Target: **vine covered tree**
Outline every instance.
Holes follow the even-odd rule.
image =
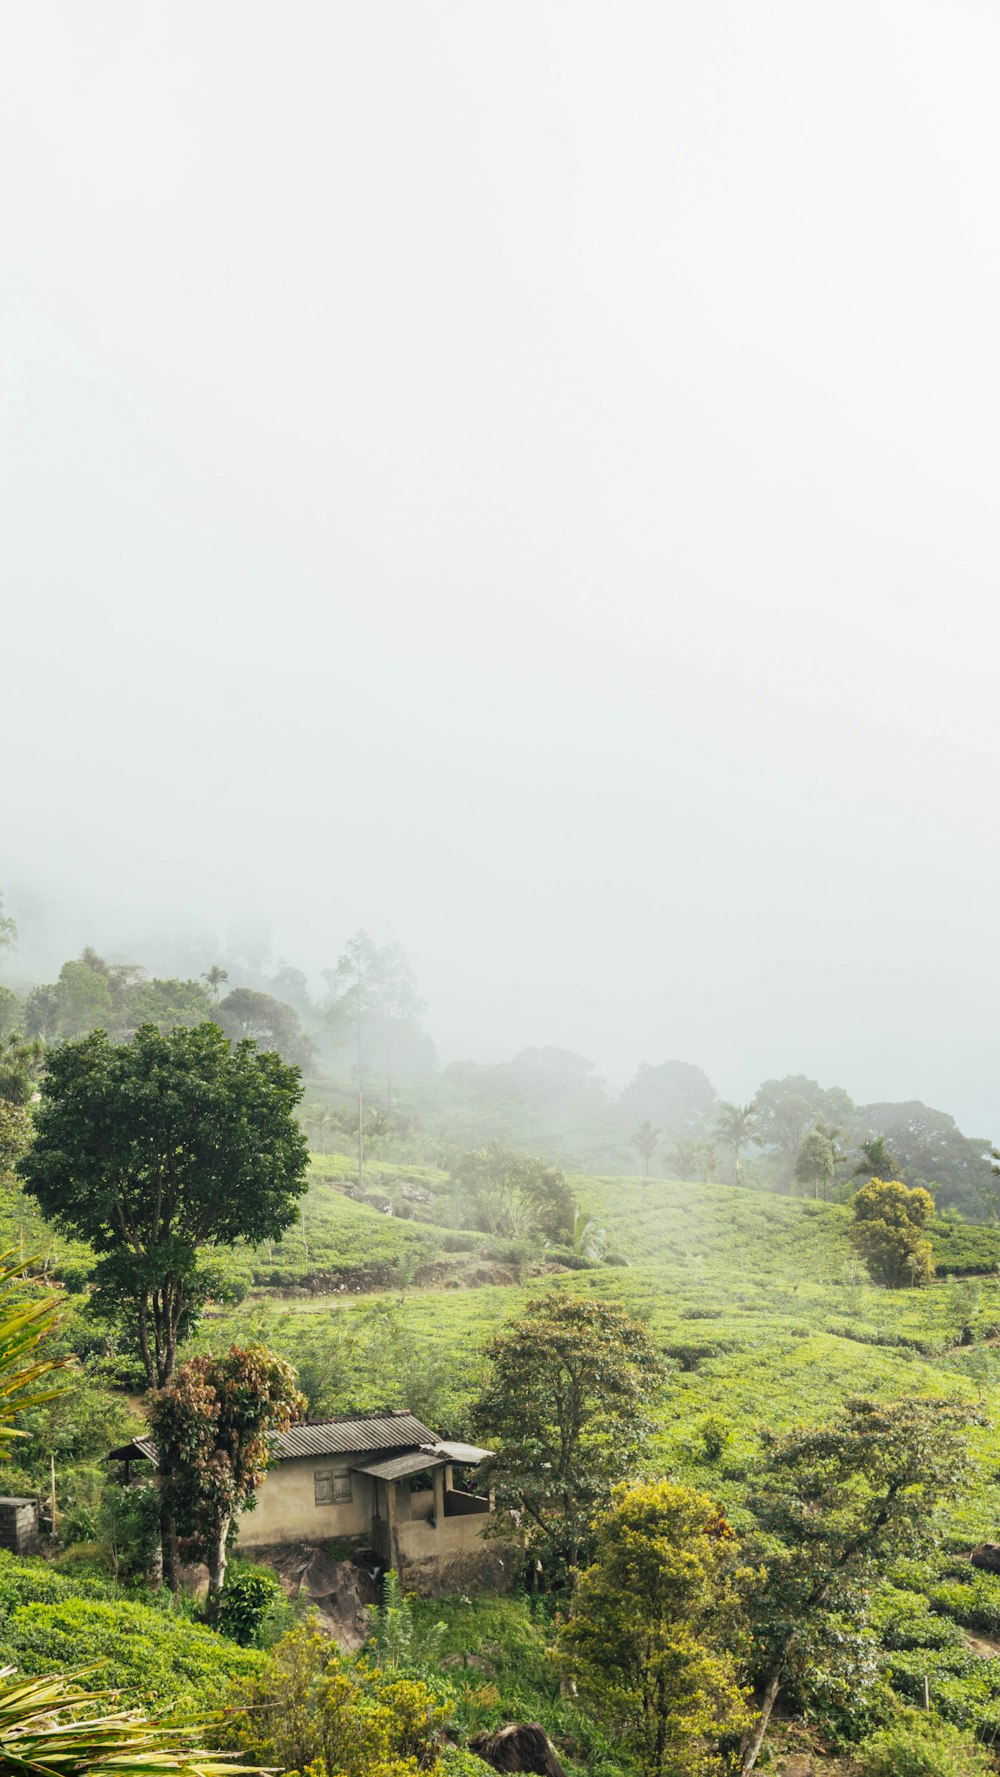
[[[235,1515],[252,1507],[268,1466],[271,1432],[283,1430],[306,1410],[305,1397],[299,1392],[295,1370],[261,1342],[241,1349],[234,1345],[225,1356],[201,1355],[181,1365],[168,1385],[151,1398],[150,1427],[157,1446],[163,1515],[179,1534],[197,1538],[209,1570],[208,1616],[217,1621],[225,1581],[229,1535]]]
[[[102,1030],[50,1051],[35,1122],[36,1136],[19,1169],[27,1187],[60,1231],[90,1242],[97,1254],[94,1304],[123,1319],[136,1338],[149,1387],[164,1386],[174,1371],[178,1341],[208,1294],[210,1273],[200,1251],[205,1245],[278,1239],[293,1220],[304,1185],[309,1152],[294,1114],[302,1092],[298,1070],[246,1040],[233,1047],[214,1023],[162,1033],[143,1026],[129,1044],[113,1045]]]
[[[550,1296],[529,1302],[523,1318],[506,1325],[485,1349],[491,1368],[472,1415],[478,1432],[499,1441],[500,1449],[487,1467],[500,1506],[518,1514],[530,1554],[546,1566],[552,1580],[575,1568],[588,1539],[593,1516],[607,1503],[613,1487],[633,1472],[652,1426],[647,1412],[664,1376],[662,1361],[645,1325],[614,1303]]]
[[[597,1525],[593,1564],[582,1574],[571,1617],[559,1632],[559,1646],[564,1665],[597,1718],[633,1755],[644,1777],[666,1777],[682,1770],[689,1777],[713,1777],[727,1769],[719,1743],[746,1733],[753,1719],[725,1641],[733,1639],[740,1612],[736,1543],[729,1525],[709,1496],[687,1487],[664,1481],[619,1490]]]
[[[849,1235],[853,1246],[863,1260],[874,1282],[897,1288],[929,1281],[935,1270],[930,1244],[922,1234],[934,1210],[934,1200],[923,1187],[908,1187],[901,1182],[872,1178],[856,1192],[851,1204],[855,1219]]]

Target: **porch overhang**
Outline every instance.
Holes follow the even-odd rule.
[[[386,1481],[396,1481],[429,1470],[443,1467],[448,1459],[437,1451],[415,1451],[367,1464],[357,1463],[351,1465],[353,1471]]]

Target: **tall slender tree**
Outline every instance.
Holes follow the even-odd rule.
[[[715,1137],[733,1152],[736,1183],[742,1185],[741,1153],[755,1140],[758,1132],[758,1118],[755,1100],[743,1106],[725,1101],[720,1104],[714,1128]]]

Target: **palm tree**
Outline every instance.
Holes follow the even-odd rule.
[[[742,1184],[742,1172],[740,1158],[742,1150],[755,1139],[758,1131],[758,1117],[755,1100],[744,1106],[724,1101],[720,1104],[714,1130],[715,1137],[733,1151],[735,1165],[736,1185]]]
[[[217,965],[212,965],[207,971],[203,972],[201,978],[206,981],[212,994],[214,1003],[218,1003],[219,991],[221,985],[228,981],[228,972]]]
[[[604,1228],[599,1225],[594,1218],[588,1217],[584,1211],[577,1206],[570,1243],[572,1250],[578,1257],[593,1262],[601,1260],[607,1249],[607,1240]]]
[[[164,1728],[138,1711],[118,1710],[79,1719],[78,1711],[112,1699],[112,1693],[85,1691],[75,1682],[87,1673],[22,1678],[8,1667],[0,1669],[0,1772],[20,1773],[22,1777],[179,1777],[215,1777],[240,1768],[213,1755],[187,1750],[196,1733]],[[32,1295],[29,1273],[36,1260],[15,1261],[10,1252],[0,1254],[0,1458],[8,1454],[11,1443],[21,1435],[14,1422],[19,1414],[66,1393],[66,1386],[53,1386],[46,1380],[73,1362],[72,1356],[47,1356],[42,1345],[54,1327],[59,1303],[55,1298]]]
[[[630,1144],[637,1149],[644,1161],[644,1175],[648,1180],[650,1163],[663,1131],[658,1127],[654,1127],[648,1119],[643,1121],[631,1139]]]
[[[860,1143],[860,1157],[851,1176],[864,1179],[877,1178],[888,1181],[902,1180],[903,1174],[901,1165],[891,1152],[884,1136],[878,1135]]]

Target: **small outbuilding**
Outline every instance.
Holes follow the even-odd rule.
[[[294,1544],[348,1541],[371,1552],[382,1569],[394,1568],[407,1588],[426,1591],[501,1582],[510,1566],[509,1552],[492,1534],[492,1500],[473,1486],[477,1468],[492,1453],[478,1446],[442,1439],[407,1410],[385,1410],[297,1425],[273,1436],[274,1462],[251,1510],[239,1519],[240,1546],[247,1550]],[[136,1464],[156,1464],[156,1446],[145,1435],[109,1452],[109,1459],[123,1463],[123,1480],[130,1481]]]

